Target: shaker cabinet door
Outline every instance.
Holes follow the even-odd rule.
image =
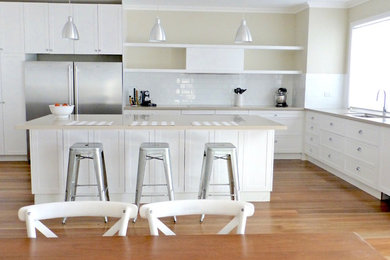
[[[25,53],[46,53],[50,52],[49,37],[49,32],[48,19],[49,15],[47,3],[24,3],[24,17],[25,39]]]
[[[99,54],[122,54],[122,12],[121,5],[107,5],[109,4],[102,5],[98,4],[98,26],[99,34],[98,32],[99,44],[99,49],[98,47]]]
[[[72,40],[62,38],[62,30],[65,24],[68,20],[68,16],[72,16],[72,5],[66,4],[54,4],[49,4],[49,26],[51,49],[51,53],[56,54],[73,54],[73,47],[74,41]]]
[[[4,3],[0,3],[0,51],[8,53],[24,53],[24,35],[23,12],[23,3]]]
[[[74,46],[75,44],[75,54],[98,54],[98,36],[97,13],[97,4],[73,4],[74,22],[78,30],[80,36],[79,40],[75,41]]]

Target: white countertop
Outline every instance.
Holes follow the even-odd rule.
[[[388,113],[385,115],[389,118],[384,117],[370,118],[368,118],[355,116],[358,114],[362,114],[364,113],[378,115],[380,116],[384,114],[376,111],[372,111],[360,109],[304,109],[307,111],[319,112],[321,113],[339,117],[341,118],[348,119],[365,123],[373,124],[374,125],[390,127],[390,114]]]
[[[259,116],[239,115],[182,115],[178,116],[172,115],[72,115],[67,119],[56,119],[53,115],[50,115],[29,121],[22,125],[15,127],[18,129],[136,129],[153,129],[176,130],[207,129],[234,130],[284,130],[288,127]]]
[[[190,105],[186,106],[158,106],[154,107],[134,106],[126,106],[122,109],[127,110],[269,110],[292,111],[303,111],[304,109],[305,108],[299,107],[286,107],[264,106],[243,106],[239,107],[233,106],[215,106],[203,105],[205,106],[199,105]]]

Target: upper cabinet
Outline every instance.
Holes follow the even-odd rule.
[[[68,16],[72,14],[72,8],[67,4],[30,3],[25,3],[24,6],[25,41],[25,53],[46,53],[69,54],[73,54],[73,41],[62,38],[62,29],[67,20]]]
[[[121,5],[104,5],[100,4],[96,5],[88,4],[78,4],[74,6],[74,20],[79,32],[80,37],[79,41],[75,41],[75,54],[122,54],[122,48],[121,9]]]
[[[18,3],[2,2],[0,5],[0,51],[10,53],[24,53],[24,39],[23,16],[23,3]]]
[[[68,4],[28,3],[24,3],[25,49],[25,53],[76,54],[122,54],[121,5],[74,4],[70,5]],[[62,29],[68,19],[68,16],[73,16],[74,22],[79,32],[80,39],[75,41],[62,38]]]

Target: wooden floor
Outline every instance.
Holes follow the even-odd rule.
[[[254,216],[248,219],[246,233],[316,233],[356,232],[367,241],[383,255],[390,260],[390,204],[376,199],[340,179],[308,162],[297,160],[275,160],[274,186],[271,198],[271,202],[255,203],[256,210]],[[23,162],[0,162],[0,238],[26,237],[25,225],[17,219],[17,210],[22,206],[34,203],[30,187],[29,165]],[[80,235],[85,236],[102,234],[112,222],[105,224],[102,219],[79,219],[69,219],[64,227],[58,220],[44,222],[60,236],[69,236]],[[208,217],[202,225],[198,224],[198,217],[180,217],[177,224],[173,224],[171,218],[165,221],[177,234],[191,234],[214,233],[226,223],[229,219]],[[148,235],[148,229],[147,222],[139,218],[136,224],[130,223],[127,235]]]

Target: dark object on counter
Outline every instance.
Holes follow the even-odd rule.
[[[248,89],[235,88],[234,91],[235,94],[242,94]]]
[[[275,95],[275,99],[276,107],[288,107],[287,102],[286,104],[287,98],[287,89],[285,88],[280,88],[276,91]]]

